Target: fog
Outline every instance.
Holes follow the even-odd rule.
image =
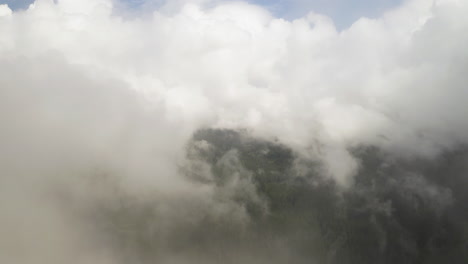
[[[243,2],[205,1],[172,1],[147,4],[145,10],[125,10],[120,3],[109,0],[36,0],[28,9],[13,11],[6,5],[0,5],[0,245],[0,263],[95,263],[100,264],[145,263],[465,263],[468,259],[468,237],[466,209],[468,121],[466,117],[468,54],[468,2],[461,0],[410,0],[374,19],[362,17],[347,28],[337,31],[332,19],[314,12],[293,21],[277,18],[262,7]]]

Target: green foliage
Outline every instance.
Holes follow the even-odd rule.
[[[196,132],[187,150],[188,167],[181,170],[196,186],[208,186],[213,192],[208,202],[188,197],[147,197],[129,197],[117,190],[110,201],[105,200],[90,213],[107,240],[123,251],[123,256],[131,256],[130,260],[124,259],[123,263],[153,263],[166,253],[198,259],[196,263],[272,263],[369,264],[423,264],[468,263],[468,199],[467,188],[468,155],[466,151],[447,153],[439,162],[402,160],[389,155],[375,147],[362,146],[351,150],[361,165],[349,189],[338,188],[333,181],[321,175],[321,165],[318,161],[303,161],[289,148],[280,143],[254,138],[244,131],[205,129]]]
[[[334,183],[321,176],[318,169],[321,164],[314,163],[306,164],[308,173],[299,176],[294,167],[295,155],[292,150],[281,144],[250,137],[247,133],[230,130],[207,129],[198,131],[193,140],[204,140],[212,146],[212,153],[201,153],[206,162],[215,165],[218,159],[232,149],[236,149],[242,166],[252,173],[252,179],[258,193],[268,204],[267,214],[250,213],[252,219],[251,232],[256,233],[265,241],[275,238],[284,241],[300,259],[313,260],[323,263],[349,264],[402,263],[468,263],[467,224],[468,217],[466,203],[459,202],[453,197],[459,197],[468,202],[468,196],[464,190],[468,185],[468,179],[456,172],[450,172],[451,178],[439,176],[464,163],[465,159],[458,160],[460,153],[451,154],[439,163],[423,160],[404,160],[389,156],[375,147],[359,147],[351,150],[354,156],[361,161],[360,169],[355,177],[354,185],[345,190],[338,190]],[[221,176],[214,171],[215,178]],[[464,168],[460,171],[468,171]]]

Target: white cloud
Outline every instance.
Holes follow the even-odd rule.
[[[0,5],[0,17],[3,17],[8,16],[12,14],[12,10],[7,6],[9,5],[7,5],[3,4],[5,5]]]
[[[468,143],[468,122],[466,118],[468,50],[468,20],[465,15],[468,5],[463,1],[411,1],[377,19],[361,19],[344,31],[338,32],[329,18],[315,14],[291,21],[275,18],[262,8],[244,3],[217,3],[212,5],[185,3],[172,7],[171,12],[156,10],[152,16],[143,18],[123,18],[113,14],[111,1],[39,0],[27,11],[13,12],[4,5],[0,6],[0,63],[1,182],[15,182],[17,178],[49,180],[72,170],[75,174],[98,167],[117,174],[133,190],[154,190],[175,195],[186,192],[192,187],[177,174],[177,162],[191,133],[201,126],[244,127],[261,136],[277,138],[301,152],[307,152],[310,146],[320,142],[324,147],[317,157],[326,161],[330,175],[345,184],[359,165],[346,150],[359,144],[376,144],[388,150],[410,156],[415,155],[433,156],[445,149]],[[52,263],[46,259],[38,263]],[[12,195],[17,200],[22,195]]]
[[[466,38],[463,33],[467,24],[462,14],[467,4],[455,1],[413,1],[376,19],[361,19],[343,32],[336,32],[331,19],[315,14],[292,21],[276,19],[259,7],[239,2],[219,3],[212,7],[195,4],[184,4],[172,13],[155,12],[153,17],[145,19],[123,19],[112,14],[112,3],[106,0],[94,1],[79,1],[64,0],[56,2],[41,0],[25,12],[14,13],[10,19],[3,18],[1,26],[6,33],[0,39],[2,53],[16,61],[19,55],[27,58],[46,57],[53,53],[63,57],[64,63],[77,65],[88,75],[96,79],[112,78],[147,96],[172,122],[181,122],[192,130],[201,124],[212,125],[228,124],[239,127],[255,124],[254,131],[306,146],[318,133],[308,134],[311,130],[319,130],[322,136],[347,148],[348,144],[375,143],[383,136],[390,142],[379,142],[414,154],[449,146],[467,139],[463,136],[468,125],[463,118],[463,102],[466,97],[463,87],[464,79],[463,73]]]

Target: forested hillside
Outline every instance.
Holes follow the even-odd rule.
[[[185,200],[171,201],[171,209],[178,208],[183,219],[170,216],[171,228],[167,230],[157,229],[161,222],[169,216],[158,216],[159,201],[150,199],[144,202],[130,197],[122,197],[115,207],[104,206],[96,213],[102,217],[98,221],[114,245],[130,259],[138,259],[143,263],[157,259],[168,252],[189,258],[198,263],[303,263],[356,264],[400,263],[417,264],[465,263],[468,258],[468,196],[464,190],[468,184],[466,176],[468,155],[464,150],[448,153],[438,160],[403,160],[393,157],[374,147],[364,146],[352,150],[360,162],[360,168],[351,186],[345,188],[337,186],[332,179],[325,177],[321,162],[303,160],[297,153],[280,143],[256,138],[243,131],[212,129],[204,129],[197,132],[187,147],[187,161],[180,169],[196,186],[213,186],[213,198],[217,204],[210,208],[195,202]]]

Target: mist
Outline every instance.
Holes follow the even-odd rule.
[[[138,10],[126,10],[120,0],[37,0],[26,9],[13,11],[6,5],[0,5],[0,229],[0,263],[184,264],[189,263],[352,263],[465,263],[468,259],[467,157],[468,43],[468,2],[460,0],[408,0],[377,18],[362,17],[345,29],[337,29],[332,18],[313,12],[293,20],[277,18],[265,8],[244,2],[224,1],[148,1]]]

